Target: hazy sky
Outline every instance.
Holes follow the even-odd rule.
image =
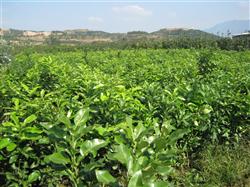
[[[210,27],[218,23],[230,20],[250,19],[249,11],[249,0],[199,0],[161,0],[151,1],[147,0],[141,1],[126,0],[122,1],[102,0],[87,1],[81,0],[65,1],[67,0],[18,0],[2,0],[1,12],[2,28],[11,28],[33,30],[59,30],[85,28],[93,30],[100,30],[112,32],[125,32],[135,30],[154,31],[161,28],[172,27],[176,27],[195,28],[202,29]]]

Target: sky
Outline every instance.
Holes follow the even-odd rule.
[[[243,20],[250,19],[250,0],[191,0],[143,0],[121,0],[117,1],[113,0],[52,0],[1,0],[1,28],[12,28],[16,29],[44,31],[74,29],[81,29],[100,30],[108,32],[112,32],[145,31],[152,32],[164,28],[184,28],[205,29],[213,26],[218,23],[230,20]]]

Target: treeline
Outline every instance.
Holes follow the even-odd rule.
[[[126,49],[192,49],[190,48],[197,49],[213,49],[230,50],[241,51],[250,49],[250,38],[239,39],[223,38],[212,39],[204,38],[194,38],[180,37],[180,38],[160,40],[161,39],[152,39],[144,38],[133,40],[122,40],[114,42],[97,42],[85,44],[67,45],[61,43],[52,44],[54,43],[44,45],[30,46],[25,46],[25,48],[28,51],[36,51],[48,53],[49,52],[60,52],[84,50],[84,51],[93,50],[121,49],[119,50]],[[14,46],[11,51],[11,52],[15,54],[24,51],[24,46]]]
[[[167,49],[191,49],[189,48],[200,49],[207,48],[214,49],[229,50],[233,50],[240,51],[250,49],[250,38],[239,39],[223,38],[214,39],[198,38],[178,38],[174,39],[158,40],[153,40],[145,39],[134,41],[128,41],[124,43],[116,43],[113,45],[119,48],[139,48],[137,49],[144,48]]]

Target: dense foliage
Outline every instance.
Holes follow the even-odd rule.
[[[240,52],[212,50],[173,49],[169,50],[161,49],[141,49],[135,50],[73,51],[69,52],[19,53],[9,63],[1,63],[0,84],[0,185],[5,186],[97,186],[101,185],[138,187],[143,186],[176,186],[180,185],[189,186],[206,183],[207,179],[198,170],[186,171],[186,167],[191,167],[191,163],[186,164],[210,143],[226,143],[237,142],[241,139],[249,139],[250,110],[250,51]],[[244,175],[249,175],[250,171],[246,170]]]
[[[199,37],[191,38],[193,37],[182,37],[161,39],[159,38],[153,39],[144,37],[140,38],[126,39],[117,41],[109,42],[76,43],[69,45],[62,43],[54,38],[50,37],[45,44],[36,46],[28,44],[24,45],[13,45],[9,44],[7,48],[12,48],[11,52],[15,54],[18,53],[23,52],[25,47],[25,51],[34,52],[39,51],[39,53],[46,52],[44,53],[59,52],[67,52],[71,51],[71,52],[80,50],[89,51],[117,49],[118,50],[144,49],[202,49],[225,50],[232,51],[230,50],[239,51],[244,51],[250,49],[250,38],[233,38],[235,39],[227,38],[223,38],[217,37],[213,38]]]

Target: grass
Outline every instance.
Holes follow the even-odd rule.
[[[240,186],[241,187],[250,187],[250,141],[246,141],[241,143],[238,145],[224,145],[210,146],[201,153],[201,158],[196,162],[196,166],[200,169],[202,178],[203,178],[204,182],[210,186],[236,187]]]

